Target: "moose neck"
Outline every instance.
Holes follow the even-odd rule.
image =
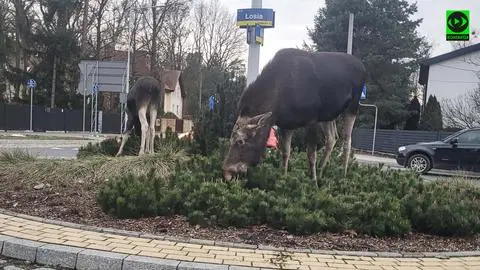
[[[273,105],[276,99],[276,95],[274,85],[275,84],[273,74],[269,65],[267,65],[263,70],[261,74],[257,78],[257,79],[250,84],[241,96],[240,101],[239,112],[240,116],[248,116],[253,117],[257,115],[265,113],[273,110]]]

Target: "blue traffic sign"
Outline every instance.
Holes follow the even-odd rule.
[[[209,97],[209,107],[211,111],[213,110],[215,105],[216,101],[215,97],[213,95]]]
[[[264,33],[263,29],[260,25],[256,25],[255,30],[255,40],[256,44],[264,45]]]
[[[275,13],[273,9],[253,8],[248,9],[237,9],[237,25],[241,28],[254,27],[259,24],[262,28],[274,28],[275,22]]]
[[[92,91],[93,93],[97,93],[99,89],[99,88],[98,84],[94,84],[93,87]]]
[[[27,82],[27,86],[30,88],[35,88],[36,86],[37,85],[35,80],[33,79],[29,79]]]
[[[363,100],[367,99],[367,89],[366,84],[364,84],[362,90],[361,94],[360,99]]]

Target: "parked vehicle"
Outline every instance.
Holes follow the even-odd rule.
[[[453,134],[440,141],[428,142],[423,142],[399,147],[396,160],[399,165],[410,168],[419,173],[424,174],[433,169],[458,170],[480,172],[480,127],[477,128],[465,129]]]

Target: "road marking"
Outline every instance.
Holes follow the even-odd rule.
[[[77,151],[80,149],[78,148],[72,148],[72,150]]]
[[[62,148],[54,147],[50,148],[53,150],[62,150]]]

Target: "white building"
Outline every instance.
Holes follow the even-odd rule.
[[[163,79],[165,88],[164,105],[164,113],[170,112],[175,114],[178,118],[183,119],[183,109],[185,94],[185,92],[182,86],[182,75],[181,71],[175,70],[166,70],[163,74]]]
[[[419,83],[424,86],[425,91],[423,98],[423,104],[426,104],[429,96],[434,94],[441,105],[444,99],[455,99],[460,96],[472,91],[479,87],[480,79],[480,42],[473,45],[434,57],[428,59],[422,62],[420,66],[420,70]]]

